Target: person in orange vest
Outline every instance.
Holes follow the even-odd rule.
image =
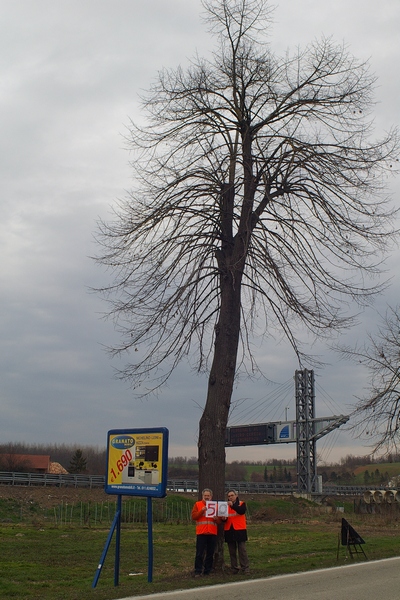
[[[196,523],[196,550],[194,570],[194,576],[199,578],[202,574],[206,576],[210,574],[213,564],[215,550],[217,537],[217,525],[220,520],[218,517],[206,517],[206,502],[212,500],[213,493],[211,489],[205,488],[202,492],[202,500],[196,502],[192,510],[192,518]]]
[[[232,572],[236,574],[241,570],[244,574],[249,572],[249,562],[246,547],[247,536],[246,511],[246,506],[245,502],[240,501],[237,492],[231,489],[227,492],[228,508],[228,517],[224,519],[224,539],[228,546]],[[239,565],[238,562],[237,553],[239,557]]]

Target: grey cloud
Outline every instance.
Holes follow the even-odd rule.
[[[106,307],[89,289],[107,283],[110,274],[100,269],[89,257],[97,252],[93,239],[98,217],[109,219],[111,204],[132,186],[128,154],[123,136],[130,118],[141,119],[138,94],[148,88],[158,69],[186,64],[197,48],[201,56],[211,51],[212,44],[199,19],[201,0],[147,1],[122,0],[116,3],[106,1],[46,0],[3,3],[0,30],[0,129],[0,156],[2,261],[0,271],[0,403],[2,410],[0,437],[3,442],[13,441],[103,444],[109,428],[163,426],[170,428],[172,454],[195,455],[198,420],[206,391],[206,377],[194,374],[187,364],[182,365],[156,399],[137,400],[127,384],[115,379],[113,369],[130,359],[110,360],[102,347],[119,339],[111,324],[99,318]],[[282,1],[275,13],[271,41],[283,53],[287,47],[306,43],[323,33],[348,42],[353,52],[362,58],[372,57],[372,67],[379,77],[376,127],[384,129],[398,118],[399,79],[396,68],[400,52],[397,40],[400,6],[389,0],[382,1],[378,12],[370,0],[333,3]],[[325,356],[328,365],[317,373],[320,383],[345,413],[365,383],[365,373],[342,363],[318,341],[313,350]],[[268,377],[281,383],[292,377],[297,366],[288,346],[270,339],[256,351]],[[397,250],[387,264],[394,284],[371,310],[360,316],[360,325],[345,336],[350,341],[361,340],[387,302],[395,304],[399,294]],[[261,400],[266,394],[265,381],[239,380],[234,399]],[[244,455],[271,456],[271,452],[295,452],[292,447],[228,451],[230,459]],[[337,447],[341,454],[343,447],[366,449],[343,433],[345,441]],[[398,204],[399,182],[394,179],[391,189]],[[317,412],[327,410],[318,400]]]

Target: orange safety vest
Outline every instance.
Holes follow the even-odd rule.
[[[205,514],[202,510],[206,503],[202,500],[197,502],[196,502],[192,510],[192,519],[196,521],[196,535],[206,534],[213,535],[217,535],[217,525],[214,519],[207,518]]]
[[[224,530],[229,530],[232,525],[235,530],[246,530],[246,518],[245,514],[240,515],[230,506],[228,506],[228,517],[224,525]],[[239,505],[242,505],[244,503],[241,501],[239,501]]]

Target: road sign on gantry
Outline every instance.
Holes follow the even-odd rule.
[[[168,430],[164,428],[154,428],[150,429],[131,429],[109,430],[107,441],[107,466],[105,492],[111,494],[144,496],[151,497],[162,497],[166,496],[168,457]]]

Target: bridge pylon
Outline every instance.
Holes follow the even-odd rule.
[[[317,491],[317,470],[316,449],[315,426],[315,402],[314,371],[305,369],[295,371],[295,400],[296,404],[297,452],[297,474],[298,492],[310,494]]]

